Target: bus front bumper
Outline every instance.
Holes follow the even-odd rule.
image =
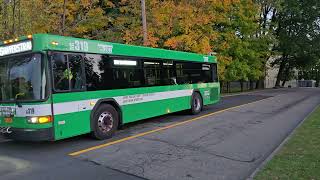
[[[7,138],[20,141],[50,141],[54,140],[54,135],[53,128],[37,129],[30,129],[14,128],[10,128],[10,133],[3,133],[2,135],[6,137]]]

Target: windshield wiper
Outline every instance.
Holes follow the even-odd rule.
[[[15,103],[20,109],[22,106],[21,102],[18,101],[18,99],[15,99]]]
[[[24,93],[18,93],[17,95],[16,93],[15,99],[15,103],[20,109],[22,106],[21,102],[18,101],[18,99],[20,96],[24,96],[26,94]]]

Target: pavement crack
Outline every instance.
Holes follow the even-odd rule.
[[[210,135],[215,133],[221,129],[219,128],[212,128],[214,129],[208,132],[196,139],[191,142],[190,144],[192,144],[196,142],[198,142],[203,139]]]
[[[104,166],[104,165],[93,160],[86,158],[81,160],[84,160],[82,161],[88,162],[97,166]]]
[[[243,159],[235,157],[223,155],[216,152],[210,152],[206,150],[204,150],[199,147],[192,146],[188,145],[177,145],[164,140],[152,138],[149,138],[143,137],[143,139],[153,141],[155,141],[167,144],[167,145],[172,146],[176,148],[181,148],[192,151],[197,151],[203,153],[205,153],[209,155],[225,159],[238,162],[245,163],[252,163],[259,159],[261,156],[262,155],[248,159]]]
[[[226,159],[233,161],[245,163],[252,163],[259,159],[262,156],[260,155],[256,157],[251,158],[247,160],[242,159],[234,157],[224,155],[216,153],[209,152],[201,150],[200,151],[202,152],[218,157]]]
[[[131,176],[139,178],[143,180],[150,180],[144,177],[138,176],[134,174],[131,174],[125,171],[121,171],[121,170],[110,167],[95,161],[87,158],[84,159],[81,159],[85,162],[87,162],[93,164],[93,165],[98,166],[105,168],[110,169],[114,171],[115,171],[125,174],[129,176]],[[144,168],[142,168],[143,170],[144,173]]]

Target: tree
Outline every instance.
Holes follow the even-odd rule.
[[[26,34],[41,33],[48,33],[66,35],[70,35],[78,37],[90,38],[94,38],[100,35],[100,33],[104,31],[107,25],[108,20],[103,9],[101,7],[99,0],[85,0],[75,1],[59,0],[55,1],[39,0],[33,0],[27,1],[15,0],[10,2],[4,1],[1,2],[3,9],[0,14],[3,18],[2,26],[1,30],[4,31],[5,36],[4,39],[13,38]]]
[[[225,7],[223,6],[220,8],[224,17],[219,19],[218,23],[215,23],[215,27],[218,31],[218,38],[213,42],[222,46],[215,46],[213,50],[220,54],[219,58],[228,60],[224,62],[225,68],[223,68],[224,71],[221,75],[220,79],[227,82],[232,81],[239,80],[243,91],[243,82],[249,80],[252,88],[253,88],[253,81],[259,80],[264,74],[264,67],[265,57],[269,56],[270,52],[269,48],[270,40],[266,35],[260,33],[259,27],[259,17],[258,5],[249,0],[247,1],[232,2]],[[230,74],[234,74],[236,68],[238,68],[240,72],[236,73],[240,78],[231,78]]]
[[[319,45],[320,25],[319,21],[320,13],[320,2],[316,0],[301,1],[299,0],[287,0],[282,3],[282,9],[279,15],[278,27],[277,32],[277,38],[279,43],[276,47],[277,51],[282,53],[282,57],[275,62],[279,65],[279,72],[277,77],[276,86],[280,86],[280,81],[287,78],[283,77],[290,75],[285,72],[290,72],[294,68],[298,68],[300,69],[313,63],[319,59]]]

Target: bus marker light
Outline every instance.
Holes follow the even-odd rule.
[[[28,117],[28,123],[33,124],[42,124],[52,122],[52,120],[51,116],[44,116],[40,117]]]
[[[8,41],[11,43],[14,41],[12,39]]]
[[[32,35],[28,35],[27,37],[28,39],[32,39]]]
[[[8,44],[8,41],[5,41],[2,43],[7,44]]]
[[[18,40],[18,38],[15,38],[17,39],[13,40],[17,42]]]
[[[59,43],[54,41],[52,41],[51,44],[56,46],[60,44]]]
[[[94,102],[90,102],[90,106],[94,106],[96,103]]]
[[[8,123],[13,123],[13,119],[11,118],[6,118],[4,119],[6,124],[7,123],[10,124]]]
[[[50,116],[47,116],[43,117],[39,117],[38,121],[40,124],[47,123],[51,122],[51,117]]]

